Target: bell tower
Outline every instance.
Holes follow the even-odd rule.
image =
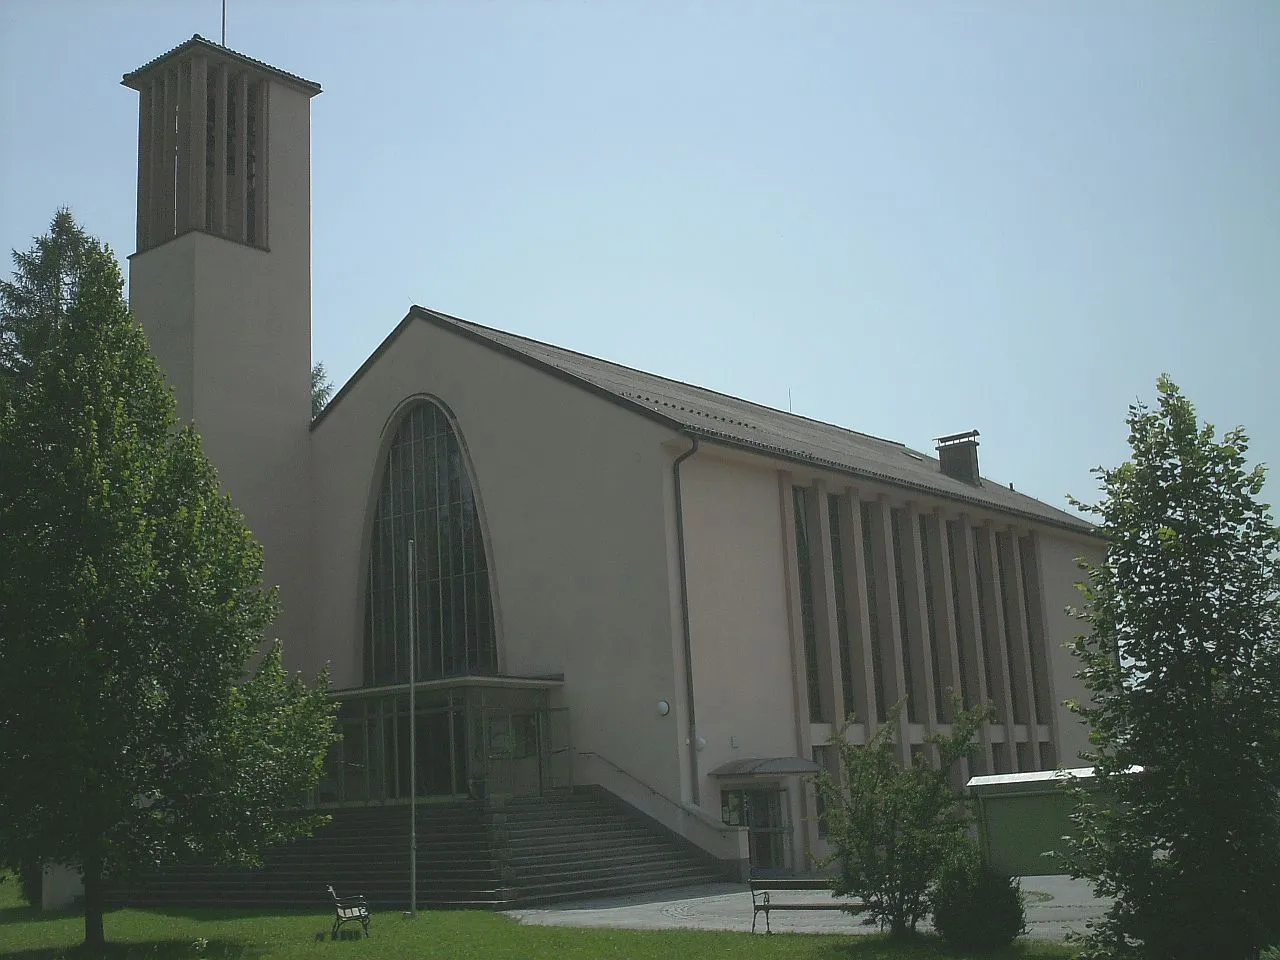
[[[285,641],[305,642],[310,524],[310,404],[311,326],[309,129],[311,98],[322,92],[320,86],[197,36],[123,77],[123,84],[139,93],[137,250],[130,258],[129,302],[175,392],[181,419],[194,423],[221,481],[265,549],[266,583],[281,586],[282,613],[275,630]]]

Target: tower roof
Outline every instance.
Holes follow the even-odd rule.
[[[122,84],[135,90],[140,89],[145,76],[164,63],[193,49],[201,49],[213,57],[235,62],[251,67],[312,97],[322,92],[319,84],[283,70],[195,34],[192,38],[123,76]]]

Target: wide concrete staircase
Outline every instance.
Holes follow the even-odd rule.
[[[557,797],[521,799],[498,803],[419,804],[418,815],[418,907],[505,909],[579,898],[611,896],[727,879],[714,863],[690,845],[600,790]],[[270,852],[259,870],[190,865],[155,870],[109,891],[111,905],[297,909],[325,909],[329,902],[324,886],[331,882],[340,895],[365,894],[376,912],[409,908],[408,851],[409,809],[401,805],[330,811],[334,821],[313,836]]]
[[[573,899],[614,896],[730,879],[717,864],[697,848],[599,790],[558,798],[533,798],[510,801],[495,817],[494,829],[504,875],[511,887],[511,906],[526,906]]]

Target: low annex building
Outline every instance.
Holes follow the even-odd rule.
[[[534,795],[598,784],[723,860],[749,859],[754,869],[805,872],[822,846],[809,774],[830,761],[833,735],[862,740],[904,699],[899,741],[904,762],[952,718],[948,689],[996,705],[997,721],[984,732],[972,774],[1018,773],[1071,765],[1086,736],[1061,703],[1080,693],[1067,652],[1076,557],[1102,550],[1093,528],[1076,517],[979,476],[977,432],[942,438],[935,455],[414,306],[313,422],[310,405],[310,103],[320,86],[197,36],[123,78],[139,95],[138,251],[131,257],[130,304],[232,496],[265,546],[268,582],[280,585],[283,610],[277,626],[291,666],[311,673],[329,664],[344,733],[315,799],[320,805],[362,805]],[[410,783],[409,723],[416,723],[417,783]],[[409,683],[415,684],[416,718],[408,717]]]

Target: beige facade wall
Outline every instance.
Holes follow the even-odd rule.
[[[713,446],[705,446],[682,466],[685,528],[698,734],[707,742],[699,754],[700,792],[708,809],[718,811],[719,783],[707,773],[734,758],[796,757],[802,748],[797,733],[785,567],[787,551],[777,472],[728,460]]]
[[[1070,536],[1049,534],[1039,538],[1039,553],[1044,589],[1044,610],[1050,658],[1050,682],[1056,713],[1054,718],[1058,742],[1058,766],[1065,769],[1080,766],[1079,753],[1089,748],[1087,731],[1078,718],[1064,706],[1064,700],[1087,700],[1087,692],[1075,675],[1080,670],[1080,664],[1067,646],[1079,634],[1085,632],[1087,624],[1069,614],[1067,609],[1083,607],[1083,599],[1074,586],[1085,579],[1085,573],[1078,568],[1077,559],[1083,557],[1094,563],[1100,562],[1104,552],[1101,544]]]
[[[310,262],[309,97],[287,86],[272,84],[268,144],[270,249],[261,249],[192,230],[130,259],[130,307],[149,337],[154,353],[174,386],[182,418],[194,422],[223,485],[265,548],[265,582],[281,587],[282,613],[274,630],[290,649],[307,643],[310,453]]]
[[[673,657],[680,605],[671,594],[669,504],[672,459],[686,444],[671,444],[673,433],[570,384],[423,320],[414,319],[347,390],[314,430],[316,523],[311,568],[312,641],[300,666],[332,665],[334,688],[362,686],[364,592],[369,528],[385,453],[405,404],[428,394],[447,404],[473,471],[473,483],[487,540],[501,672],[513,675],[564,674],[563,703],[570,709],[575,751],[597,752],[662,793],[680,800],[683,739],[682,665]],[[664,699],[674,706],[669,716],[659,716],[657,702]]]

